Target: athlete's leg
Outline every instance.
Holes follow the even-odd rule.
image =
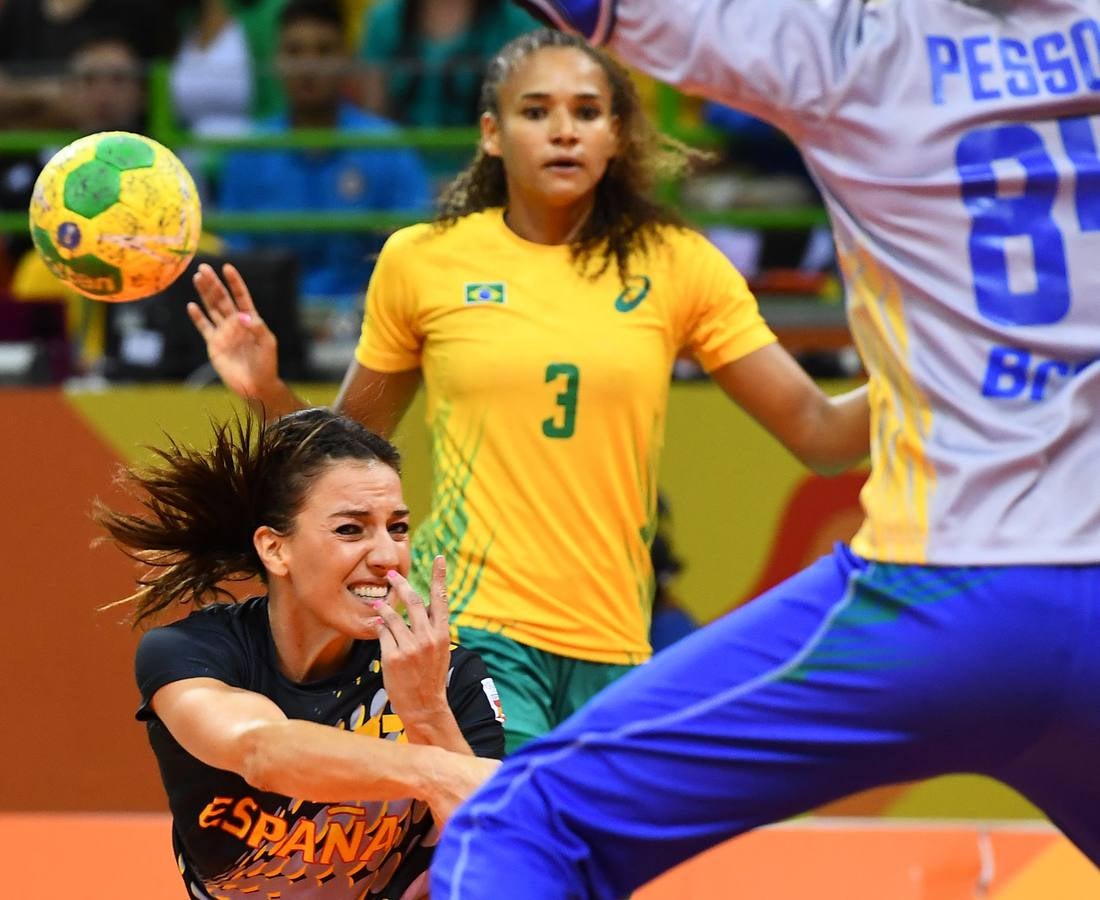
[[[784,818],[866,787],[955,771],[988,771],[1018,753],[1027,737],[1004,733],[1006,719],[1029,731],[1019,711],[1048,709],[1054,695],[1044,681],[1030,676],[1052,657],[1048,646],[1029,641],[1027,626],[997,615],[1014,580],[1011,570],[924,569],[863,564],[841,550],[756,601],[677,645],[613,685],[558,730],[507,760],[500,773],[470,800],[447,826],[433,866],[433,899],[520,896],[527,898],[621,897],[662,871],[738,832]],[[1002,660],[1015,653],[1017,667],[1006,669]]]
[[[1042,618],[1036,617],[1035,627],[1055,629],[1076,639],[1065,664],[1067,674],[1045,727],[1032,732],[1030,746],[995,774],[1025,795],[1051,818],[1096,866],[1100,866],[1100,767],[1097,752],[1100,747],[1100,630],[1100,568],[1079,567],[1052,572],[1058,583],[1047,586],[1051,599]]]
[[[1035,757],[1003,773],[1000,777],[1039,807],[1096,866],[1100,867],[1100,778],[1097,773],[1096,748],[1100,747],[1100,728],[1093,728],[1088,744],[1074,740],[1045,742]]]
[[[531,740],[548,732],[558,721],[553,706],[553,673],[548,670],[544,652],[519,643],[505,636],[474,628],[458,627],[458,638],[460,643],[481,657],[498,690],[505,719],[504,725],[506,753],[511,753]]]

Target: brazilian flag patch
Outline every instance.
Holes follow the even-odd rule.
[[[505,303],[506,295],[505,284],[498,282],[493,283],[467,283],[465,289],[465,304],[481,304],[485,303],[500,304]]]

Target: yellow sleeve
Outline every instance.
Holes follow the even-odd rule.
[[[675,235],[672,239],[677,242],[677,267],[688,275],[684,282],[688,293],[683,305],[682,334],[681,346],[690,350],[704,370],[711,372],[777,340],[760,314],[758,305],[744,278],[721,252],[701,235],[688,231]]]
[[[408,268],[413,255],[407,233],[410,229],[403,229],[389,238],[380,253],[368,286],[362,330],[355,354],[356,360],[364,367],[380,372],[397,372],[420,368],[423,335],[419,326],[416,294]]]

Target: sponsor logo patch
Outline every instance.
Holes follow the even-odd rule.
[[[492,678],[490,677],[481,680],[482,688],[490,704],[494,711],[496,720],[503,725],[506,721],[506,716],[499,695]]]

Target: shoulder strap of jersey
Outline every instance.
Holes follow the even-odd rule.
[[[584,37],[593,44],[605,44],[609,39],[614,27],[616,0],[513,0],[537,17],[560,29],[574,32]]]

